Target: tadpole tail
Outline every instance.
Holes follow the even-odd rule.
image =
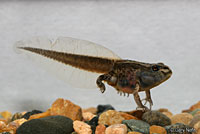
[[[47,50],[38,48],[26,47],[18,47],[18,49],[21,49],[29,51],[43,56],[57,61],[67,65],[73,66],[73,67],[88,71],[98,73],[105,73],[109,72],[112,68],[114,64],[115,60],[111,59],[104,58],[98,57],[89,56],[85,55],[71,54],[69,53],[59,52],[51,50]]]

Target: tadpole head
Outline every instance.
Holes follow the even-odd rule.
[[[138,76],[140,82],[141,88],[148,89],[152,88],[162,83],[171,77],[172,73],[172,70],[166,65],[162,63],[158,63],[156,64],[150,64],[145,67],[144,68],[144,69],[140,71]]]

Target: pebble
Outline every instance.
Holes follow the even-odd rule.
[[[115,124],[113,125],[112,125],[106,128],[105,134],[127,134],[127,126],[123,124]]]
[[[123,112],[129,114],[141,120],[143,115],[145,112],[142,110],[135,110],[128,112]]]
[[[76,120],[76,121],[73,122],[73,127],[76,133],[77,132],[79,134],[92,134],[91,126],[81,121]]]
[[[101,124],[97,126],[95,132],[95,134],[105,134],[106,127],[104,126],[106,125]]]
[[[4,133],[0,133],[3,134],[12,134],[9,132],[2,132]]]
[[[165,115],[158,111],[147,111],[149,112],[145,112],[142,117],[142,120],[150,124],[151,125],[166,126],[171,124],[171,122],[170,118],[169,118]]]
[[[77,132],[73,132],[70,134],[79,134]]]
[[[194,128],[192,128],[187,125],[180,123],[175,123],[177,124],[173,124],[171,125],[165,126],[166,131],[167,129],[167,134],[180,134],[178,133],[183,134],[193,134],[191,133],[195,131]]]
[[[17,134],[65,134],[72,133],[73,131],[73,122],[70,118],[63,116],[59,116],[60,115],[56,116],[50,116],[43,118],[30,120],[22,124],[17,130]]]
[[[92,125],[97,126],[98,124],[99,116],[98,115],[94,117],[87,123],[90,125]]]
[[[21,125],[28,120],[25,119],[23,118],[20,119],[16,119],[18,120],[12,121],[14,122],[19,125],[17,126],[20,126]],[[12,123],[12,122],[11,122],[11,123]]]
[[[171,122],[172,120],[172,124],[181,123],[186,124],[184,125],[189,125],[190,121],[194,118],[193,117],[191,114],[187,113],[179,113],[181,114],[177,114],[173,116],[172,115]]]
[[[195,124],[200,121],[200,115],[195,115],[191,121],[190,121],[189,125],[190,127],[194,127]]]
[[[115,124],[119,124],[125,119],[119,114],[121,113],[114,110],[109,110],[105,112],[104,112],[99,116],[99,120],[98,122],[99,124],[110,125],[108,126]]]
[[[5,128],[7,126],[5,122],[1,121],[0,122],[0,133],[1,131],[1,130]]]
[[[11,122],[18,119],[21,119],[23,115],[21,114],[23,113],[16,113],[12,116],[11,121]]]
[[[91,108],[83,109],[82,112],[89,112],[93,114],[97,114],[97,108],[93,107],[89,107]]]
[[[149,129],[150,125],[147,123],[141,120],[137,120],[131,119],[133,120],[123,120],[122,123],[126,125],[128,129],[128,132],[134,131],[143,133],[147,134],[145,133],[149,133]]]
[[[50,110],[50,114],[53,115],[60,115],[65,116],[72,119],[73,120],[82,120],[82,112],[81,107],[72,103],[71,101],[62,99],[63,98],[60,98],[58,99],[53,103],[51,108]]]
[[[123,118],[124,117],[125,120],[128,120],[133,119],[138,120],[138,118],[129,114],[122,112],[120,112],[120,114]]]
[[[139,132],[131,131],[133,132],[128,132],[128,134],[143,134]]]
[[[106,111],[111,110],[115,110],[114,107],[113,107],[109,104],[105,105],[98,105],[97,108],[97,114],[100,114]]]
[[[27,112],[20,118],[24,118],[28,120],[31,115],[33,115],[38,114],[43,112],[39,110],[33,110],[29,112]]]
[[[164,108],[162,108],[158,110],[160,112],[165,115],[169,118],[171,119],[172,115],[173,117],[172,111],[171,113],[168,109]]]
[[[7,120],[11,119],[12,115],[12,113],[8,111],[3,111],[5,112],[1,112],[0,114],[3,118]]]
[[[2,118],[0,118],[0,122],[1,121],[7,124],[7,120]]]
[[[161,134],[167,134],[167,131],[165,130],[166,129],[160,126],[152,125],[149,130],[150,132],[150,134],[156,133]]]
[[[90,125],[93,133],[95,132],[96,127],[98,124],[99,115],[98,115],[94,117],[89,121],[88,120],[88,125]]]
[[[193,116],[200,113],[200,108],[196,109],[193,111],[189,113],[193,115]]]
[[[95,115],[89,112],[82,112],[83,120],[88,121],[95,117]]]
[[[161,113],[167,116],[167,117],[171,119],[173,115],[169,112],[163,112]]]
[[[199,134],[200,130],[200,121],[198,122],[194,125],[194,129],[196,130],[197,134]]]
[[[15,133],[18,127],[23,124],[23,123],[27,121],[26,119],[22,118],[23,119],[18,119],[14,121],[9,123],[7,126],[6,130],[9,131],[13,131]]]
[[[200,101],[190,107],[190,110],[193,111],[197,109],[200,109]]]
[[[172,112],[171,113],[168,109],[164,108],[161,108],[157,110],[162,113],[164,112],[168,112],[172,115],[173,115]]]

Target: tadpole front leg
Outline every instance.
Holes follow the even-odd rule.
[[[104,75],[100,75],[97,80],[96,83],[98,87],[99,87],[101,92],[104,93],[105,91],[105,86],[103,82],[101,81],[110,81],[111,77],[111,75],[109,74],[102,74]]]

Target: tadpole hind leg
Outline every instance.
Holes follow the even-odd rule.
[[[133,94],[134,98],[135,101],[138,107],[136,108],[137,110],[148,111],[149,109],[145,106],[142,104],[140,97],[138,93],[139,89],[139,84],[136,84],[136,88]]]
[[[146,98],[141,100],[146,102],[143,104],[146,105],[148,101],[150,106],[150,111],[153,105],[153,102],[151,98],[150,90],[146,90],[145,92],[146,94]]]
[[[99,87],[101,92],[104,93],[105,91],[105,86],[103,82],[101,81],[109,81],[111,77],[110,74],[102,74],[104,75],[100,75],[97,80],[96,83],[98,87]]]

